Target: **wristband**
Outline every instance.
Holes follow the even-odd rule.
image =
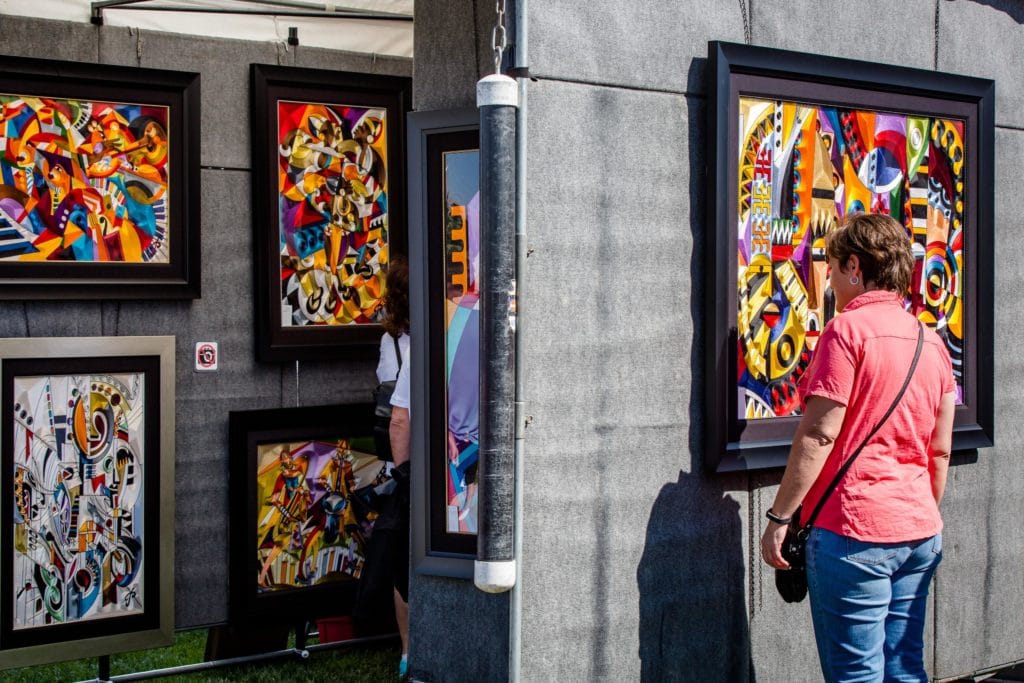
[[[792,521],[792,516],[788,517],[782,517],[776,514],[769,508],[766,512],[766,516],[769,520],[782,525],[789,525]]]

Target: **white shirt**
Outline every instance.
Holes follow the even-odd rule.
[[[394,380],[397,372],[397,382],[391,400],[391,405],[408,409],[410,400],[409,374],[410,344],[409,334],[402,334],[398,339],[402,360],[402,365],[399,369],[393,338],[389,333],[385,332],[382,336],[380,346],[379,361],[377,369],[377,377],[379,382]]]

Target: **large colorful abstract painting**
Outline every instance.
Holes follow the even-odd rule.
[[[375,456],[372,432],[374,421],[373,404],[350,404],[231,412],[229,418],[230,472],[234,485],[231,490],[231,522],[230,599],[232,618],[239,621],[260,616],[282,619],[337,615],[351,610],[366,560],[367,547],[378,513],[370,499],[390,484],[389,466]]]
[[[717,470],[783,466],[800,411],[796,386],[814,355],[818,335],[836,314],[825,254],[825,236],[849,215],[859,212],[882,212],[902,223],[915,258],[912,286],[905,296],[905,307],[939,334],[953,361],[957,390],[956,447],[974,447],[991,444],[992,200],[982,189],[991,185],[993,150],[992,81],[826,57],[807,58],[800,53],[714,42],[709,45],[710,74],[709,153],[713,163],[708,196],[715,257],[707,301],[709,315],[707,383],[708,465]]]
[[[198,75],[191,74],[6,58],[0,58],[0,297],[9,298],[171,298],[194,298],[199,294],[198,199],[198,165],[195,123],[198,119]]]
[[[907,293],[905,307],[938,332],[952,357],[958,392],[958,403],[962,403],[964,335],[964,234],[976,227],[966,223],[965,160],[973,151],[964,145],[964,120],[741,97],[737,191],[738,356],[741,360],[737,395],[739,415],[752,420],[799,414],[796,384],[812,357],[819,332],[836,313],[828,280],[823,237],[848,215],[859,212],[887,213],[903,223],[916,260],[911,291]]]
[[[253,144],[259,325],[258,349],[264,361],[344,355],[346,344],[364,344],[380,337],[385,278],[390,254],[405,251],[403,126],[409,86],[408,79],[252,65],[255,134]]]
[[[0,590],[0,651],[11,649],[12,660],[71,658],[52,645],[103,636],[111,638],[92,654],[128,649],[125,633],[150,633],[142,642],[166,642],[173,614],[164,614],[171,584],[172,546],[163,536],[168,514],[173,519],[173,496],[160,487],[173,466],[173,453],[165,445],[173,442],[173,417],[164,423],[173,407],[173,379],[166,378],[168,367],[173,378],[173,339],[156,337],[124,338],[0,340],[2,404],[6,416],[2,436],[3,471],[0,480],[8,504],[0,513],[0,548],[4,578]]]

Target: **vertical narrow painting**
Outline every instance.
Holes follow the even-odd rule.
[[[172,337],[97,337],[0,339],[0,401],[5,415],[0,432],[0,497],[4,502],[0,517],[0,669],[168,645],[173,638],[173,589],[174,341]]]
[[[308,360],[347,357],[355,346],[373,346],[380,340],[387,269],[391,255],[406,253],[404,136],[405,114],[411,101],[411,78],[253,64],[250,69],[253,118],[253,223],[255,250],[257,354],[264,361]]]
[[[141,586],[145,568],[143,549],[146,545],[143,475],[145,466],[145,377],[140,373],[129,374],[20,376],[14,378],[14,437],[13,491],[8,492],[14,505],[14,630],[99,619],[143,612],[144,607]]]
[[[411,519],[413,558],[416,573],[472,579],[479,518],[480,305],[480,165],[479,112],[473,109],[416,112],[409,115],[410,163],[410,204],[413,224],[423,227],[410,233],[410,321],[413,329],[423,330],[425,334],[413,335],[410,366],[413,430],[411,462]]]
[[[820,330],[837,314],[829,285],[824,236],[847,216],[859,212],[888,213],[904,226],[916,260],[911,287],[905,298],[905,307],[940,335],[953,361],[959,404],[963,400],[964,310],[964,233],[976,228],[966,220],[965,159],[974,152],[965,146],[965,121],[949,118],[741,97],[739,101],[740,125],[737,245],[738,415],[754,420],[799,414],[796,385],[812,357]]]
[[[351,105],[279,101],[277,105],[280,267],[281,326],[357,325],[380,322],[389,249],[389,155],[387,130],[391,123],[386,109]]]
[[[360,513],[353,497],[356,490],[382,483],[385,475],[382,463],[374,455],[372,437],[342,438],[332,440],[264,443],[257,446],[256,494],[257,517],[256,544],[257,592],[264,593],[358,579],[365,563],[366,538],[372,528],[372,520]]]
[[[448,533],[472,534],[476,532],[478,494],[477,479],[479,440],[479,338],[480,318],[479,261],[479,150],[461,149],[443,152],[444,182],[444,259],[445,331],[446,443],[445,494],[446,502],[445,528]]]

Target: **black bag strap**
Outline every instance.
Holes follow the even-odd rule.
[[[919,323],[917,344],[914,357],[902,387],[887,411],[873,429],[853,453],[849,457],[834,477],[815,507],[807,521],[802,527],[803,532],[809,531],[813,523],[823,508],[826,502],[842,478],[867,444],[889,418],[902,398],[910,382],[919,360],[922,351],[924,338],[924,326]]]
[[[393,341],[396,355],[397,359],[398,369],[396,372],[395,380],[397,381],[400,371],[402,364],[402,357],[400,349],[399,341],[398,337],[393,337]]]

